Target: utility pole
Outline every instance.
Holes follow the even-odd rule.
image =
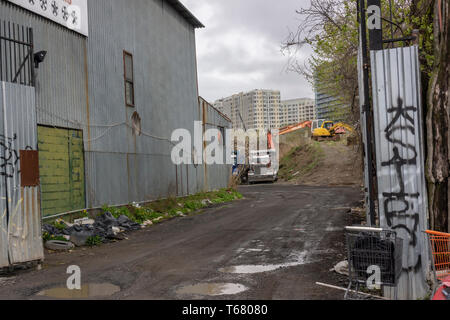
[[[360,42],[362,54],[363,82],[363,86],[364,96],[359,98],[363,100],[363,111],[367,141],[365,141],[365,155],[367,159],[368,171],[368,186],[366,186],[368,190],[369,202],[368,204],[369,208],[369,217],[371,226],[376,226],[375,195],[376,172],[374,172],[374,158],[372,146],[373,142],[373,131],[371,130],[373,122],[373,114],[370,105],[370,97],[369,92],[370,88],[369,81],[369,70],[370,62],[368,54],[367,35],[367,25],[366,20],[367,16],[366,11],[366,0],[357,0],[358,5],[360,29]]]

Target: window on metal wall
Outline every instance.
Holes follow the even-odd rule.
[[[134,82],[133,58],[132,54],[128,53],[129,52],[124,51],[124,71],[125,93],[125,98],[126,106],[129,107],[135,107]]]

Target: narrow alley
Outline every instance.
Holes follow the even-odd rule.
[[[339,284],[339,276],[329,270],[338,262],[345,259],[344,228],[349,222],[348,208],[359,205],[361,195],[358,189],[347,187],[318,187],[266,185],[242,186],[240,190],[245,199],[227,205],[208,209],[198,215],[176,219],[129,235],[129,240],[90,249],[77,249],[71,253],[55,253],[47,255],[43,270],[39,272],[26,272],[4,280],[0,290],[0,299],[30,299],[71,298],[66,287],[67,276],[66,271],[71,264],[81,267],[83,287],[92,286],[91,290],[72,291],[80,298],[123,299],[285,299],[343,299],[343,292],[316,286],[316,282]]]

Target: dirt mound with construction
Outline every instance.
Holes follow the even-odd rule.
[[[363,162],[361,158],[360,145],[354,145],[352,138],[343,135],[340,141],[332,141],[320,142],[312,141],[307,129],[283,136],[280,141],[280,169],[279,174],[280,182],[299,185],[324,186],[361,186],[363,183]],[[350,144],[347,138],[350,138]]]
[[[303,145],[307,145],[311,139],[311,132],[310,128],[306,128],[287,134],[280,136],[280,159],[284,158],[287,155],[296,148]]]

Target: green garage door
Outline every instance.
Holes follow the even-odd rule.
[[[39,126],[38,131],[39,162],[41,182],[41,199],[43,215],[47,216],[81,209],[85,208],[84,160],[83,149],[83,136],[82,131],[67,129],[51,128]]]

